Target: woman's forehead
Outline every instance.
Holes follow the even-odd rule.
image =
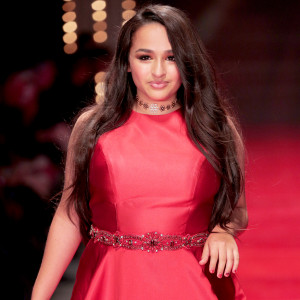
[[[132,43],[131,48],[135,51],[139,49],[146,49],[160,51],[165,51],[172,50],[165,27],[159,23],[150,23],[140,27],[135,33],[132,38]]]

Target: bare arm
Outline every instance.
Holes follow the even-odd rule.
[[[33,288],[31,300],[49,300],[54,292],[61,278],[74,255],[81,241],[81,236],[79,228],[79,220],[75,211],[71,211],[71,221],[68,215],[66,207],[66,200],[70,194],[71,190],[66,188],[69,186],[72,181],[73,173],[73,145],[77,135],[80,130],[80,126],[85,118],[85,113],[77,121],[73,130],[69,141],[65,171],[65,176],[64,191],[59,205],[52,221],[48,235],[43,258],[39,272]]]
[[[242,233],[248,224],[248,218],[245,194],[244,189],[231,217],[231,222],[227,224],[231,234],[230,234],[218,225],[214,227],[205,244],[200,262],[198,262],[202,265],[206,264],[210,259],[209,268],[210,273],[217,273],[218,278],[222,278],[223,274],[227,277],[229,276],[231,272],[236,273],[239,263],[239,251],[234,237]],[[242,140],[232,121],[228,119],[229,124],[232,128],[235,140],[239,164],[244,175],[244,148]]]
[[[78,225],[75,225],[70,221],[63,208],[59,207],[52,221],[48,236],[43,258],[42,262],[32,293],[31,300],[46,300],[50,299],[67,267],[72,259],[80,243],[81,239],[80,233],[78,229]]]

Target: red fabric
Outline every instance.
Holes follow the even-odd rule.
[[[213,203],[213,198],[219,186],[219,180],[213,168],[188,138],[185,123],[180,109],[168,114],[155,116],[133,112],[129,120],[121,127],[101,136],[95,148],[90,170],[90,179],[92,222],[98,228],[113,232],[118,230],[123,233],[142,234],[153,231],[157,231],[166,234],[193,234],[207,230]],[[218,279],[209,275],[199,264],[202,248],[170,251],[160,251],[156,253],[150,253],[139,250],[130,250],[122,248],[115,248],[98,243],[91,240],[84,251],[78,269],[72,300],[87,299],[85,300],[140,299],[154,300],[161,299],[183,300],[218,299],[246,299],[234,275],[229,278]]]

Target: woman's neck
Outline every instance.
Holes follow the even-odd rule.
[[[145,101],[137,96],[136,101],[133,107],[133,110],[140,113],[152,115],[160,115],[167,114],[180,108],[180,104],[178,103],[177,99],[152,101]]]

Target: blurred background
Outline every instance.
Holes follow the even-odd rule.
[[[115,45],[117,33],[122,24],[134,14],[134,9],[147,1],[120,0],[102,1],[83,0],[63,1],[16,1],[2,2],[0,97],[0,183],[1,261],[2,295],[7,295],[4,299],[28,299],[41,261],[47,233],[54,211],[54,202],[49,200],[62,189],[63,165],[72,119],[81,108],[101,96],[101,82]],[[215,63],[221,78],[224,91],[233,106],[242,125],[247,152],[246,190],[249,215],[249,228],[241,237],[239,242],[241,261],[238,276],[249,299],[300,299],[300,204],[300,87],[300,0],[219,0],[175,1],[151,1],[151,3],[169,4],[184,10],[191,18]],[[80,247],[52,299],[59,300],[69,299],[80,254]]]

